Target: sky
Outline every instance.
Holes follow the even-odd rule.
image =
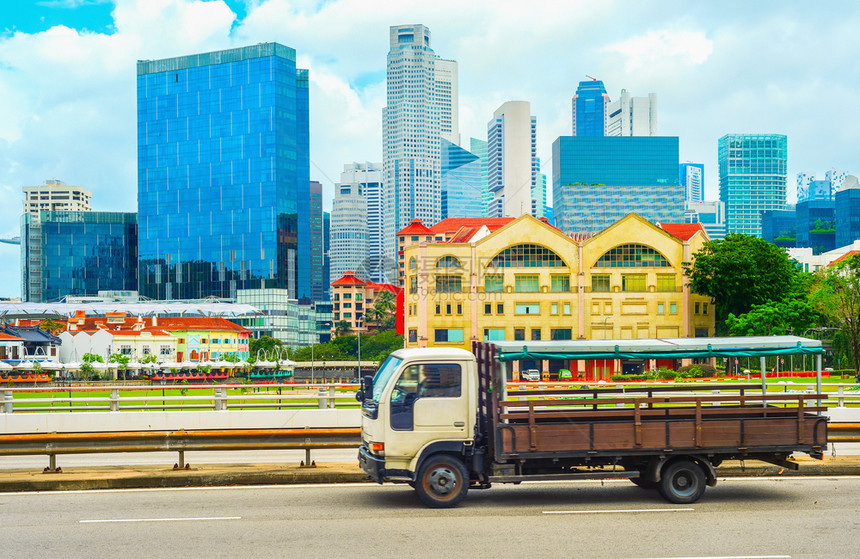
[[[390,25],[422,23],[431,29],[434,53],[459,63],[460,131],[465,147],[469,137],[486,138],[486,128],[494,110],[508,100],[528,100],[537,119],[539,156],[551,190],[552,141],[571,130],[571,97],[586,75],[603,80],[612,101],[625,89],[635,96],[658,95],[658,134],[680,137],[680,160],[705,164],[705,198],[718,199],[717,140],[726,133],[779,133],[788,135],[789,202],[794,199],[795,174],[837,168],[860,174],[860,59],[857,55],[856,29],[860,28],[860,2],[608,0],[469,0],[400,1],[352,0],[14,0],[0,6],[0,234],[0,238],[19,234],[23,186],[38,185],[51,178],[91,190],[95,211],[136,211],[136,60],[171,57],[275,41],[296,49],[298,66],[310,69],[311,179],[323,182],[327,209],[344,163],[382,160],[381,111],[385,103],[385,69]],[[20,297],[20,249],[0,243],[0,297]]]

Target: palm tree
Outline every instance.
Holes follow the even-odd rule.
[[[370,320],[367,315],[371,315],[378,330],[388,330],[393,328],[395,324],[395,320],[396,304],[395,295],[389,291],[382,291],[377,295],[371,308],[367,310],[366,315],[366,319]]]
[[[335,326],[335,333],[336,337],[339,336],[347,335],[351,333],[351,328],[348,322],[344,320],[340,320],[342,321],[337,322]]]

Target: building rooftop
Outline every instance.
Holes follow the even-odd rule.
[[[688,241],[698,232],[706,233],[701,223],[662,223],[658,226],[668,233],[678,238],[683,241]]]
[[[423,224],[420,219],[415,218],[406,227],[398,232],[397,235],[430,235],[434,233]]]
[[[365,285],[365,282],[356,277],[353,271],[349,270],[343,273],[345,274],[340,278],[331,283],[332,286],[361,286]]]

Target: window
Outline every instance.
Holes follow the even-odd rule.
[[[352,313],[343,313],[344,320],[345,319],[351,319],[352,317]]]
[[[343,303],[342,307],[345,309],[350,308],[352,307],[352,303]],[[202,343],[205,343],[205,339],[204,342]]]
[[[504,277],[502,274],[495,274],[491,275],[484,275],[484,292],[504,292],[504,287],[503,283]]]
[[[556,303],[552,303],[551,306],[551,314],[556,315],[558,314],[558,304]]]
[[[448,275],[436,275],[436,293],[447,293],[460,292],[462,288],[462,279],[460,276]]]
[[[436,315],[440,315],[441,313],[441,306],[440,304],[436,304],[435,309],[435,313]]]
[[[168,356],[171,354],[171,350],[170,346],[160,346],[159,350],[159,354],[163,356]]]
[[[497,304],[497,311],[496,311],[498,315],[504,314],[504,304]]]
[[[507,248],[495,256],[487,267],[494,268],[521,267],[527,268],[534,267],[565,267],[566,265],[562,259],[554,252],[542,246],[530,244],[522,244]]]
[[[677,314],[677,304],[675,303],[670,303],[669,307],[670,313],[671,314]]]
[[[142,354],[145,355],[150,355],[152,351],[151,347],[147,346],[144,346],[142,349]]]
[[[528,314],[535,315],[540,314],[540,304],[535,304],[517,303],[515,306],[515,314]]]
[[[517,275],[515,278],[515,292],[539,292],[540,289],[539,284],[539,275]]]
[[[457,304],[457,313],[458,315],[462,315],[462,304]]]
[[[674,292],[676,289],[676,279],[675,274],[658,274],[657,279],[656,290],[663,292]]]
[[[661,254],[652,248],[639,244],[627,244],[613,248],[602,256],[597,262],[596,267],[669,267],[670,265],[666,258]]]
[[[521,341],[525,340],[525,328],[515,328],[514,331],[514,340],[517,341]]]
[[[695,309],[694,312],[696,315],[700,314],[700,303],[698,302],[696,302],[694,306]]]
[[[646,291],[646,280],[647,276],[644,274],[624,274],[622,277],[622,291],[629,292],[642,292]]]
[[[658,303],[657,306],[657,313],[660,314],[664,314],[664,303]]]
[[[408,338],[409,342],[413,343],[417,342],[417,330],[415,329],[410,329],[409,332],[409,336]]]
[[[563,304],[564,314],[569,315],[571,314],[571,307],[570,303],[565,303]]]
[[[551,292],[570,292],[570,277],[566,275],[551,275]]]
[[[350,299],[352,298],[352,294],[350,293],[344,293],[343,296],[344,299]]]
[[[436,342],[448,342],[450,343],[463,342],[463,329],[434,329],[434,338]]]
[[[361,301],[362,299],[362,294],[360,293],[356,293],[355,296],[355,300],[357,301]]]
[[[449,315],[451,314],[452,307],[451,304],[446,304],[446,314]]]
[[[702,309],[702,314],[707,315],[708,313],[708,303],[703,303],[702,305],[703,311]]]
[[[412,270],[416,269],[417,267],[417,261],[415,257],[411,257],[409,264],[409,269]]]
[[[592,276],[592,286],[591,288],[592,292],[610,292],[610,276],[607,274],[596,274]]]
[[[505,328],[484,328],[484,341],[503,341],[505,338]]]
[[[444,256],[437,260],[436,264],[436,268],[444,268],[448,269],[453,268],[461,268],[462,266],[460,261],[456,257],[452,256]]]
[[[539,328],[535,328],[531,330],[531,340],[541,340],[541,329]]]
[[[132,347],[129,345],[122,345],[124,346],[120,346],[120,353],[123,355],[131,355],[132,353]]]
[[[492,314],[492,304],[488,303],[487,302],[484,306],[484,314],[488,315]]]
[[[571,340],[571,329],[567,328],[561,328],[559,329],[551,329],[551,340]]]

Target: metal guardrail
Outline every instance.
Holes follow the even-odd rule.
[[[49,465],[45,471],[61,471],[56,464],[56,455],[61,454],[78,454],[173,451],[179,453],[179,460],[175,468],[183,468],[187,466],[184,455],[186,451],[268,450],[305,449],[305,460],[303,466],[315,466],[310,453],[312,449],[342,449],[357,448],[360,443],[360,428],[306,428],[302,429],[240,429],[216,430],[140,431],[83,433],[48,433],[0,435],[0,456],[23,455],[48,455]]]

